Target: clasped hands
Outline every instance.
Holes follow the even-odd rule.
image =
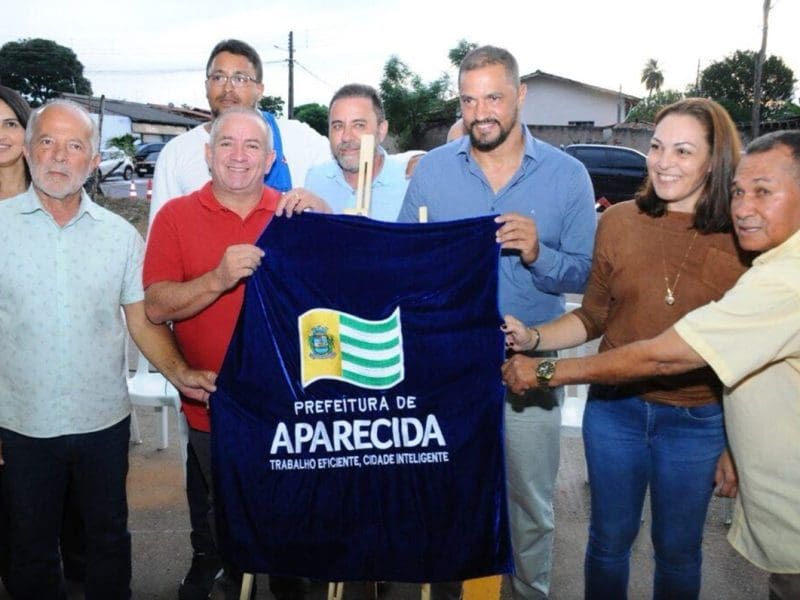
[[[502,370],[503,384],[514,393],[519,394],[538,386],[536,370],[541,360],[520,354],[515,354],[503,363]],[[507,314],[501,329],[505,335],[505,348],[517,352],[522,352],[533,349],[538,341],[538,337],[533,330],[516,318]]]

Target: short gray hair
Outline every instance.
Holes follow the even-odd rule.
[[[257,109],[243,106],[234,106],[221,113],[213,122],[210,131],[210,137],[209,144],[213,147],[218,134],[224,120],[232,115],[239,114],[256,116],[263,125],[265,133],[267,151],[273,151],[273,136],[271,128],[262,115]]]
[[[59,98],[47,102],[47,103],[31,112],[25,132],[24,141],[25,146],[29,148],[33,137],[33,132],[37,128],[39,118],[42,112],[49,107],[54,106],[61,106],[81,115],[87,120],[90,125],[90,145],[93,157],[99,153],[100,139],[100,135],[98,127],[88,111],[82,106],[70,100]]]

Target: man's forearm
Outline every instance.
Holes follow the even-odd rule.
[[[195,315],[217,300],[224,290],[211,271],[188,282],[163,281],[155,283],[148,287],[145,293],[145,308],[147,316],[153,323],[162,323],[186,319]]]
[[[176,382],[178,372],[189,368],[177,346],[174,335],[168,326],[164,324],[154,324],[145,316],[143,302],[124,306],[128,329],[133,341],[152,365],[174,384]]]
[[[706,362],[671,328],[655,338],[636,342],[595,355],[586,357],[563,359],[558,361],[553,375],[547,384],[552,387],[574,384],[594,383],[603,384],[617,384],[660,375],[673,375],[687,372],[706,365]],[[531,358],[521,355],[515,355],[503,365],[503,380],[514,392],[519,393],[537,386],[536,370],[542,359]]]
[[[581,383],[616,384],[655,376],[672,375],[683,373],[705,366],[705,361],[671,328],[658,336],[626,345],[592,356],[560,360],[550,385],[556,386]]]

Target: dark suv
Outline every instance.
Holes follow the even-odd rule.
[[[646,156],[635,149],[619,146],[595,144],[572,144],[563,149],[569,154],[582,162],[585,166],[591,178],[596,198],[599,205],[599,210],[603,210],[606,206],[620,201],[632,199],[647,176]]]
[[[137,147],[134,157],[134,167],[137,174],[141,176],[149,174],[153,174],[156,161],[161,150],[165,144],[164,142],[158,142],[143,144]]]

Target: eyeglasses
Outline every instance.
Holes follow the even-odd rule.
[[[233,87],[241,87],[246,85],[251,82],[257,82],[255,78],[243,73],[235,73],[230,76],[222,72],[214,72],[208,76],[207,80],[212,86],[221,87],[225,85],[229,80]]]

